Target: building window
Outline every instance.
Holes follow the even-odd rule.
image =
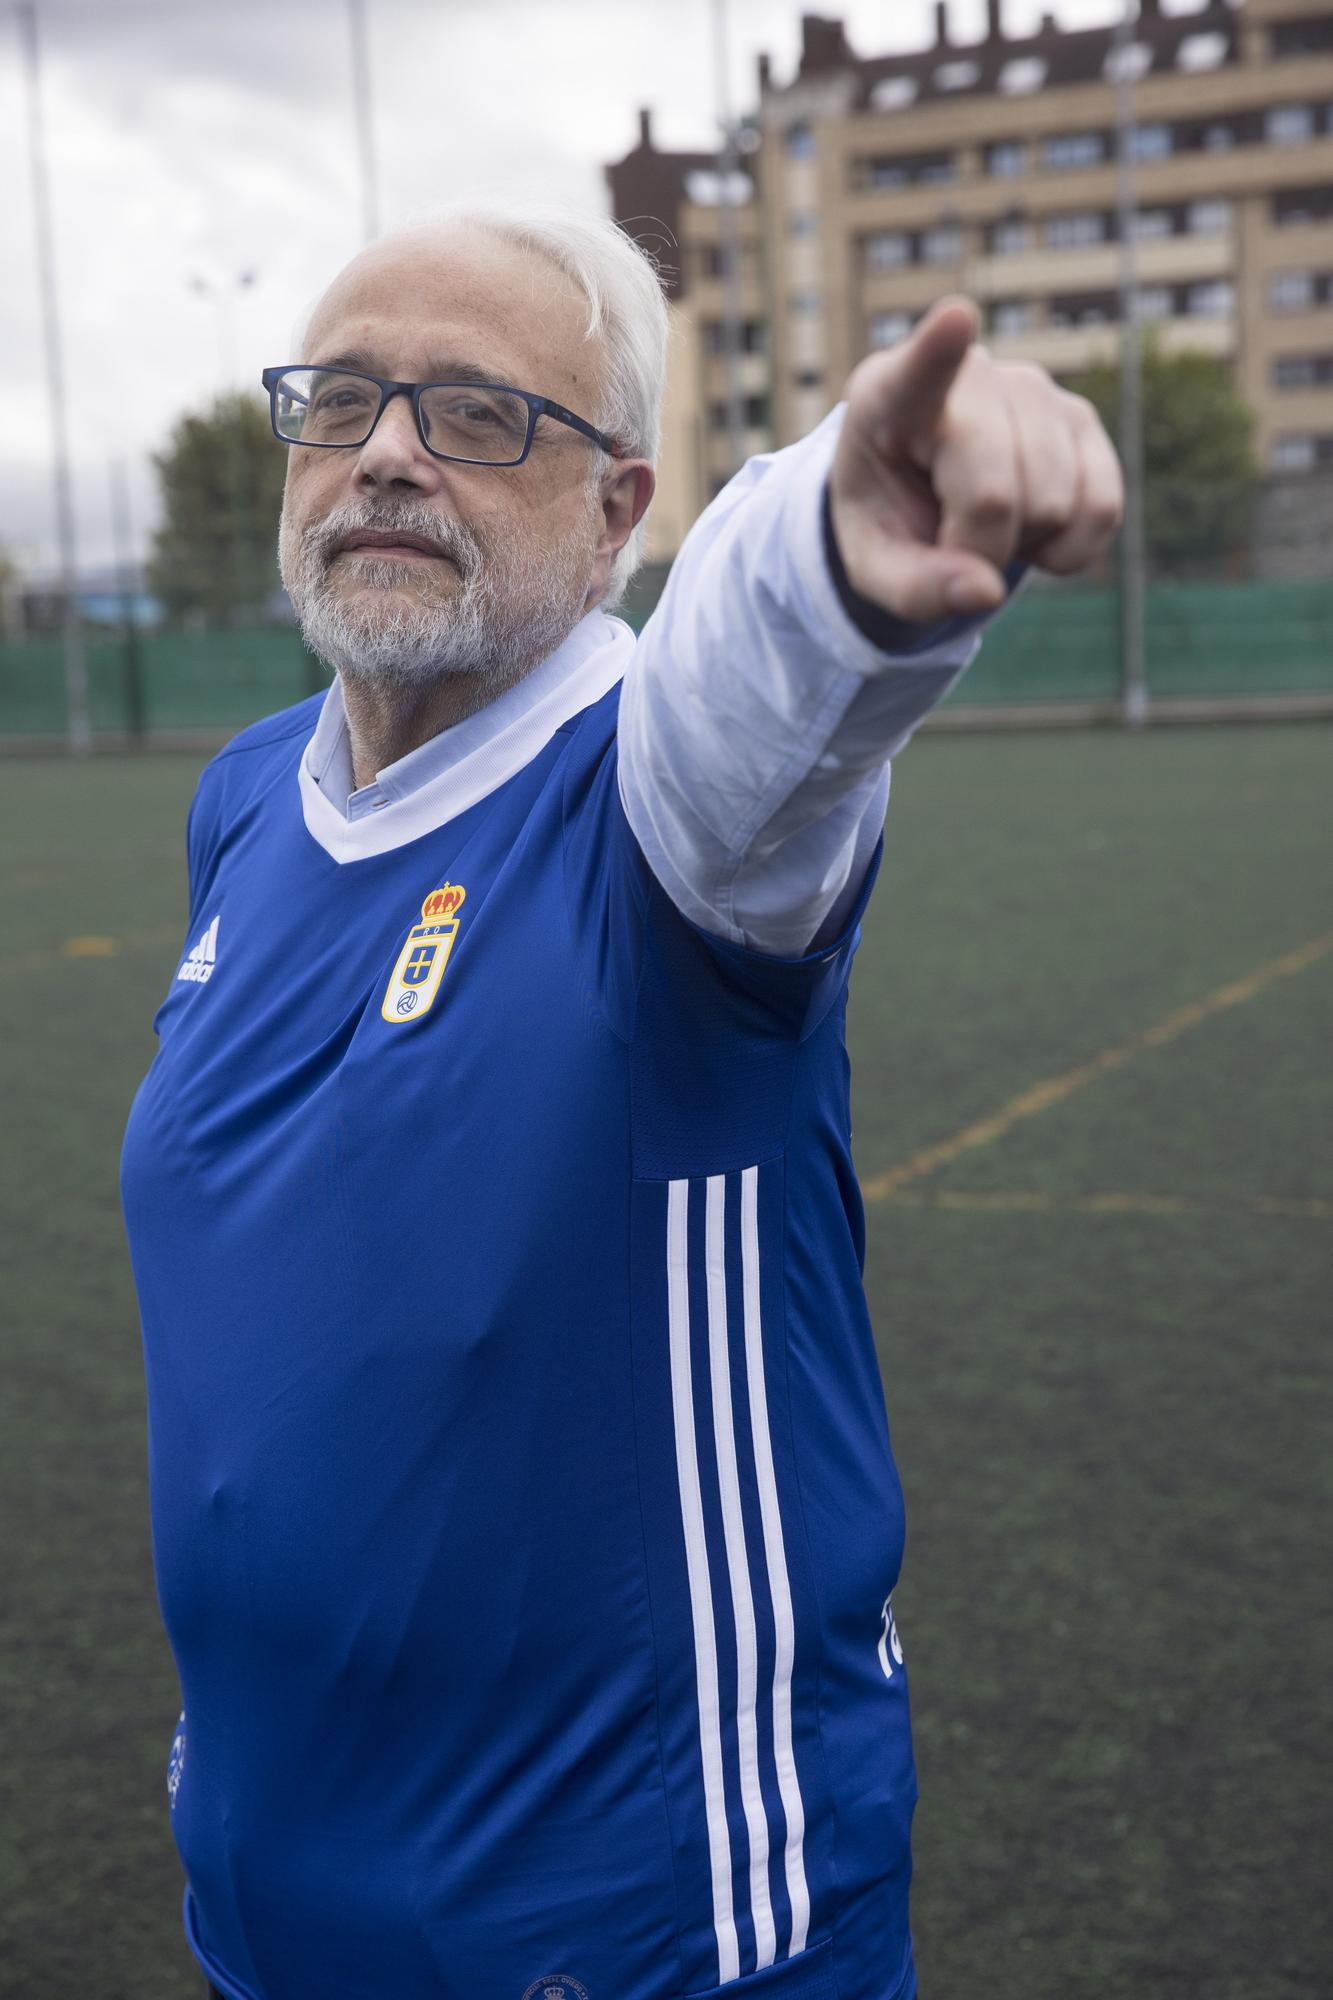
[[[890,111],[904,108],[914,102],[918,88],[916,80],[908,75],[883,79],[872,88],[869,100],[871,108],[878,111]]]
[[[1048,65],[1045,59],[1036,57],[1014,58],[1005,63],[999,74],[998,87],[1001,93],[1012,95],[1026,94],[1039,90],[1046,80]]]
[[[1270,309],[1277,312],[1300,311],[1316,304],[1315,274],[1311,270],[1291,269],[1274,273],[1270,279],[1268,299]]]
[[[796,371],[793,376],[793,383],[798,390],[809,391],[823,388],[825,383],[824,373],[821,369],[807,368]]]
[[[790,310],[795,314],[803,316],[811,316],[819,314],[822,310],[822,301],[819,293],[811,291],[798,291],[791,294],[789,300]]]
[[[1274,23],[1270,31],[1270,52],[1274,59],[1333,51],[1333,16],[1320,19]]]
[[[1029,158],[1027,145],[1020,141],[994,143],[988,147],[986,155],[986,168],[989,175],[998,178],[1011,178],[1021,176],[1027,171]]]
[[[857,162],[857,178],[861,186],[877,189],[899,189],[914,185],[933,185],[952,181],[956,176],[956,162],[951,154],[922,154],[907,156],[882,156],[866,158]]]
[[[1025,300],[997,301],[991,309],[990,320],[991,331],[998,335],[1018,335],[1030,331],[1035,323],[1035,314],[1032,302]]]
[[[1132,221],[1132,233],[1135,241],[1147,241],[1170,237],[1174,234],[1174,217],[1171,210],[1163,208],[1151,208],[1134,211]]]
[[[1323,185],[1281,191],[1274,195],[1271,208],[1272,220],[1276,226],[1288,226],[1327,221],[1333,217],[1333,186]]]
[[[1298,390],[1316,386],[1320,378],[1316,357],[1310,355],[1278,356],[1272,364],[1272,381],[1275,388],[1282,390]]]
[[[697,247],[694,253],[698,276],[709,279],[722,279],[728,274],[728,249],[720,244],[705,244]],[[744,270],[753,263],[753,253],[750,246],[739,246],[738,268]]]
[[[993,254],[1000,255],[1018,254],[1032,248],[1034,237],[1033,226],[1027,218],[1006,218],[993,226],[990,235],[990,247]]]
[[[1305,103],[1274,107],[1267,112],[1264,123],[1265,137],[1270,144],[1285,144],[1300,143],[1314,136],[1315,118],[1313,107]]]
[[[784,150],[788,158],[798,160],[810,159],[815,156],[816,142],[812,129],[806,123],[797,123],[789,127],[784,138]]]
[[[1100,212],[1088,211],[1053,215],[1044,223],[1043,238],[1047,247],[1061,249],[1085,247],[1103,242],[1106,237],[1106,218]]]
[[[1209,318],[1226,318],[1235,311],[1235,287],[1230,281],[1219,280],[1190,286],[1186,296],[1187,313],[1192,317]]]
[[[923,232],[921,238],[921,260],[928,265],[941,265],[957,262],[963,254],[963,237],[961,229],[952,225],[940,225]]]
[[[1123,47],[1112,48],[1103,65],[1103,73],[1107,80],[1113,83],[1123,79],[1129,82],[1136,82],[1152,69],[1154,52],[1151,44],[1146,42],[1132,42]]]
[[[1201,144],[1203,151],[1218,152],[1231,150],[1236,143],[1236,130],[1230,123],[1220,122],[1205,126],[1201,136]]]
[[[1311,434],[1305,433],[1280,434],[1273,440],[1270,457],[1271,469],[1277,472],[1308,472],[1315,468],[1318,457],[1317,439]]]
[[[1180,44],[1177,51],[1177,66],[1186,73],[1204,71],[1220,66],[1226,59],[1229,48],[1229,37],[1221,32],[1201,32],[1187,36]]]
[[[793,237],[809,237],[818,233],[820,224],[818,213],[811,211],[798,211],[789,215],[787,222],[787,233]]]
[[[765,395],[751,395],[742,399],[742,412],[744,427],[748,430],[767,430],[769,423],[769,398]],[[713,401],[709,408],[709,429],[716,434],[729,431],[731,417],[729,404],[725,401]]]
[[[939,65],[934,72],[935,87],[942,92],[953,91],[970,88],[977,84],[981,75],[980,65],[973,59],[959,59]]]
[[[1093,166],[1103,163],[1106,157],[1106,144],[1104,135],[1096,132],[1078,132],[1056,135],[1043,142],[1041,153],[1042,164],[1045,168],[1063,171]]]
[[[1145,123],[1134,126],[1131,142],[1131,156],[1138,161],[1150,161],[1168,157],[1173,149],[1172,130],[1166,123]]]
[[[904,311],[878,313],[871,317],[869,329],[869,345],[873,348],[886,348],[894,345],[906,338],[911,331],[913,322],[912,315]]]
[[[1195,234],[1223,234],[1228,232],[1232,225],[1233,212],[1231,201],[1222,197],[1198,198],[1188,205],[1186,216],[1188,232]]]
[[[753,199],[754,187],[749,175],[739,171],[724,175],[708,169],[700,169],[687,174],[685,178],[685,190],[688,201],[702,207],[745,206]]]
[[[1079,295],[1070,295],[1050,300],[1048,306],[1048,323],[1060,327],[1095,327],[1113,322],[1116,316],[1116,299],[1112,293],[1090,293]]]
[[[911,264],[913,260],[913,246],[910,234],[902,231],[880,231],[866,238],[864,248],[865,263],[868,270],[877,271],[899,269]]]
[[[767,323],[760,320],[744,320],[739,327],[739,351],[748,354],[761,354],[767,352]],[[705,352],[713,356],[725,355],[727,351],[727,329],[724,321],[711,320],[703,322],[702,330]]]
[[[1174,307],[1173,293],[1167,286],[1146,286],[1139,288],[1136,295],[1134,317],[1137,323],[1148,323],[1172,318]]]

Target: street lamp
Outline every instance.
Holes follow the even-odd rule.
[[[237,377],[236,307],[241,294],[255,284],[257,275],[253,270],[245,269],[236,273],[230,287],[193,273],[187,280],[189,288],[202,297],[212,300],[216,308],[219,363],[223,389],[235,388]]]
[[[240,400],[229,418],[226,406],[228,396],[235,396],[237,385],[236,308],[240,295],[254,285],[257,274],[249,268],[236,272],[230,285],[218,283],[194,273],[187,280],[189,288],[201,297],[212,301],[216,309],[219,359],[222,387],[218,408],[229,439],[231,463],[231,486],[233,620],[244,604],[247,585],[247,558],[252,552],[252,514]]]

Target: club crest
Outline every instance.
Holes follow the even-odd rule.
[[[400,1025],[420,1018],[432,1008],[460,925],[459,912],[466,893],[463,887],[447,882],[424,899],[420,922],[413,926],[403,946],[382,1001],[381,1011],[384,1021]]]

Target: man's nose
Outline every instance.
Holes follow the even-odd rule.
[[[439,484],[440,463],[426,451],[418,432],[410,397],[400,392],[388,400],[370,437],[360,449],[355,474],[358,483],[381,486],[404,483],[430,490]]]

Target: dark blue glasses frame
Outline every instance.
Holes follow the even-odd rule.
[[[359,449],[368,441],[389,401],[398,394],[409,396],[421,443],[430,455],[455,462],[510,467],[523,463],[529,455],[538,418],[544,415],[577,431],[614,458],[622,455],[618,443],[554,400],[501,383],[448,380],[419,383],[381,378],[352,369],[332,368],[327,371],[374,384],[380,392],[380,403],[364,436],[352,443],[306,440],[287,437],[277,427],[277,395],[283,377],[294,372],[311,370],[317,364],[301,363],[270,367],[262,370],[261,381],[269,395],[271,427],[278,442],[316,449]],[[527,428],[522,448],[518,456],[502,460],[466,458],[436,450],[429,441],[422,418],[421,397],[429,389],[448,387],[482,389],[517,397],[528,406]]]

